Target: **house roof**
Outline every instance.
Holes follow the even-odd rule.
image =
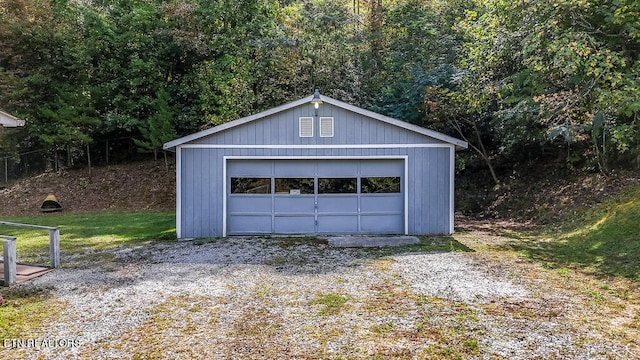
[[[0,111],[0,126],[7,127],[16,127],[23,126],[25,125],[25,121],[17,118],[1,110]]]
[[[468,145],[466,142],[450,136],[412,124],[351,105],[324,95],[320,95],[322,102],[338,107],[393,125],[445,142],[455,145],[456,149],[466,149]],[[163,149],[171,149],[183,144],[223,131],[287,110],[302,105],[310,103],[314,96],[312,95],[300,99],[268,110],[229,122],[165,143]]]

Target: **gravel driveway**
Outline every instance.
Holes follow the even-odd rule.
[[[130,358],[210,359],[307,358],[393,358],[404,359],[439,358],[518,359],[543,358],[583,359],[632,358],[636,356],[621,339],[604,340],[590,329],[574,322],[571,314],[577,303],[566,292],[549,289],[543,282],[527,278],[521,269],[474,252],[405,252],[376,249],[333,248],[320,241],[279,238],[232,238],[203,243],[193,241],[153,244],[64,259],[62,268],[20,286],[50,289],[52,296],[65,303],[58,317],[43,328],[41,337],[57,339],[59,346],[0,349],[1,358],[91,359]],[[81,264],[71,269],[68,264]]]

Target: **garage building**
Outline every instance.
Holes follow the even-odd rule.
[[[233,121],[166,143],[163,148],[176,151],[177,187],[176,231],[179,238],[217,237],[231,235],[277,234],[451,234],[454,227],[454,158],[456,150],[467,148],[467,143],[452,137],[356,107],[320,94],[316,91],[314,95],[250,116]]]

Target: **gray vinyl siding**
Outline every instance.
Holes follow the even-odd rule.
[[[222,185],[223,151],[215,149],[181,149],[181,176],[180,219],[182,227],[182,237],[194,237],[198,238],[222,236],[222,230],[221,221],[215,221],[223,217],[222,208]]]
[[[450,194],[450,148],[420,148],[416,149],[409,149],[409,198],[408,207],[410,234],[449,234],[450,214],[451,214],[449,194]]]
[[[280,145],[333,145],[356,144],[403,144],[426,143],[441,143],[441,141],[389,124],[381,122],[336,106],[327,104],[320,107],[317,118],[312,106],[306,105],[299,106],[267,117],[258,121],[253,121],[197,140],[191,143],[198,144],[236,145],[243,144]],[[310,117],[314,117],[314,137],[299,137],[298,117]],[[319,137],[319,117],[334,117],[334,137]]]
[[[223,235],[223,198],[226,194],[223,188],[224,156],[258,156],[262,157],[295,156],[313,157],[320,156],[355,157],[367,158],[381,156],[408,156],[408,232],[412,234],[448,234],[450,230],[450,180],[450,155],[452,147],[373,149],[233,149],[181,148],[179,152],[181,157],[180,182],[180,217],[181,237],[218,237]]]

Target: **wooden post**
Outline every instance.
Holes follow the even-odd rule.
[[[51,261],[50,268],[58,268],[60,265],[60,231],[56,228],[54,229],[49,229],[50,237],[50,263]]]
[[[9,184],[8,183],[8,157],[5,157],[5,185]]]
[[[52,227],[43,226],[26,224],[16,223],[4,221],[0,221],[0,225],[14,226],[17,227],[29,228],[44,229],[49,230],[50,238],[50,267],[55,268],[60,267],[60,232],[58,228]],[[0,238],[7,239],[15,239],[14,237],[0,236]],[[15,244],[14,247],[15,250]],[[14,257],[15,260],[15,254]]]
[[[4,286],[8,286],[12,285],[16,283],[16,238],[14,237],[2,236],[3,240],[3,250],[4,272]]]

